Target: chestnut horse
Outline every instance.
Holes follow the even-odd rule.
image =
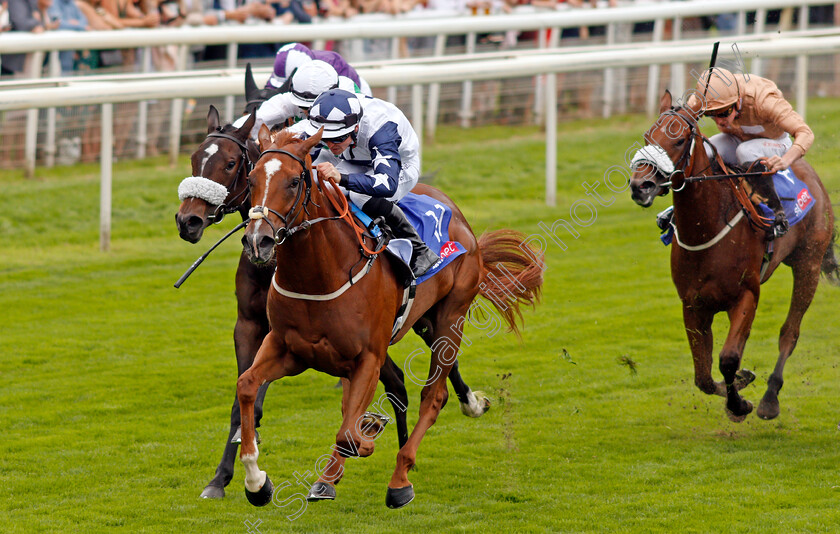
[[[270,330],[249,369],[238,380],[237,389],[242,415],[242,441],[240,456],[246,471],[246,495],[252,504],[262,506],[272,499],[273,486],[266,473],[258,468],[253,409],[260,385],[313,368],[343,379],[342,420],[330,461],[313,487],[331,488],[342,477],[344,457],[372,455],[381,423],[377,415],[368,411],[392,335],[392,326],[402,302],[404,285],[389,261],[363,249],[369,247],[357,235],[347,211],[347,202],[333,182],[323,184],[310,178],[310,150],[320,142],[321,133],[302,141],[283,131],[273,140],[264,125],[258,134],[262,154],[249,178],[252,199],[261,205],[253,207],[243,241],[248,257],[256,263],[277,262],[267,305]],[[415,463],[417,449],[426,431],[432,426],[448,398],[446,379],[458,355],[464,321],[476,296],[487,296],[514,331],[520,303],[535,304],[542,284],[542,257],[524,244],[524,236],[508,229],[486,234],[477,240],[458,207],[439,190],[419,184],[413,192],[430,196],[451,209],[450,240],[461,243],[467,251],[417,287],[415,300],[405,323],[394,338],[395,343],[414,326],[424,329],[432,350],[429,377],[421,393],[420,417],[408,440],[399,450],[396,466],[387,488],[386,505],[396,509],[412,501],[415,492],[406,475]],[[497,276],[503,287],[489,283],[488,274]]]
[[[790,309],[780,333],[778,359],[756,413],[763,419],[773,419],[780,413],[778,395],[783,383],[783,369],[799,338],[801,321],[815,294],[821,270],[835,283],[840,275],[832,246],[834,238],[834,217],[828,194],[813,168],[802,159],[792,166],[796,175],[808,185],[815,204],[803,220],[775,242],[771,260],[762,274],[762,262],[766,248],[765,232],[743,219],[742,205],[736,198],[737,179],[705,180],[694,178],[727,172],[716,163],[710,162],[703,145],[710,142],[699,131],[696,110],[672,107],[672,96],[666,91],[661,100],[660,117],[644,137],[664,159],[660,162],[642,161],[636,163],[630,182],[633,201],[648,208],[657,196],[667,194],[669,187],[673,189],[675,242],[671,247],[671,274],[683,306],[684,322],[694,362],[696,386],[705,393],[725,396],[727,413],[733,421],[742,421],[754,407],[737,392],[755,377],[739,370],[743,352],[757,308],[761,286],[782,262],[792,268],[794,281]],[[725,383],[715,383],[711,374],[713,344],[712,324],[715,314],[726,311],[729,316],[730,329],[719,356],[719,367]],[[673,164],[673,173],[669,168],[666,158]]]
[[[220,223],[226,214],[238,213],[244,221],[251,206],[247,178],[252,164],[259,156],[258,146],[248,138],[254,121],[250,120],[237,129],[230,125],[221,126],[218,111],[211,105],[207,118],[207,137],[191,156],[192,177],[200,177],[218,184],[224,200],[220,203],[195,196],[184,198],[176,217],[180,238],[195,244],[201,239],[204,229],[212,223]],[[234,342],[239,376],[251,365],[258,349],[269,329],[266,311],[266,301],[273,269],[250,262],[243,251],[237,269],[235,281],[238,314],[234,331]],[[240,430],[239,400],[235,398],[232,407],[229,433],[221,460],[212,479],[200,495],[205,498],[223,498],[225,493],[224,489],[232,479],[239,439],[235,438]],[[403,371],[387,356],[379,375],[394,409],[399,443],[403,446],[408,438],[406,412],[408,401]],[[489,409],[489,401],[480,391],[473,392],[460,376],[457,360],[449,377],[459,399],[462,412],[471,417],[479,417]],[[255,420],[259,427],[267,384],[259,390],[255,405]]]

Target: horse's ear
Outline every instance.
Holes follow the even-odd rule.
[[[303,154],[310,152],[313,146],[315,146],[321,141],[324,129],[325,128],[321,127],[318,132],[314,135],[306,139],[302,144],[303,150],[304,148]]]
[[[264,124],[262,124],[259,130],[258,136],[259,146],[261,151],[264,151],[270,147],[272,140],[269,128]]]
[[[256,121],[256,112],[252,112],[246,120],[245,122],[234,134],[237,138],[243,141],[247,139],[250,135]]]
[[[669,90],[667,88],[660,99],[660,107],[659,112],[660,114],[671,109],[672,109],[672,96]]]
[[[208,114],[207,119],[207,132],[208,134],[219,129],[220,125],[220,119],[218,110],[212,105],[210,105]]]
[[[705,106],[702,97],[698,97],[697,93],[692,93],[687,102],[685,107],[691,114],[695,120],[698,120],[703,113]]]
[[[259,99],[259,88],[256,83],[253,74],[250,62],[246,64],[245,77],[245,93],[246,101],[250,102]]]

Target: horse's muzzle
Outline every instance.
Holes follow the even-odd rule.
[[[639,181],[631,180],[630,187],[632,200],[642,207],[648,207],[652,205],[654,200],[657,195],[660,188],[658,184],[654,181],[649,179]]]
[[[246,232],[242,239],[243,247],[245,252],[251,262],[257,265],[263,265],[269,262],[273,257],[276,241],[270,234],[266,234],[255,232]]]
[[[205,225],[203,219],[196,215],[183,215],[179,213],[176,216],[176,223],[179,231],[179,235],[182,239],[191,243],[196,243],[201,239]]]

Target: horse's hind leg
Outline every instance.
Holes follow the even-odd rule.
[[[783,371],[786,361],[793,351],[798,340],[802,318],[812,302],[818,284],[820,271],[820,258],[805,261],[801,259],[793,265],[793,273],[794,279],[791,304],[786,320],[781,329],[779,341],[779,356],[773,372],[768,379],[768,387],[758,407],[757,414],[761,419],[772,419],[778,416],[780,412],[778,400],[778,395],[783,383]]]
[[[400,448],[404,445],[408,439],[407,420],[406,415],[408,404],[408,395],[405,386],[403,371],[393,361],[390,356],[386,356],[385,362],[381,369],[379,378],[383,385],[388,399],[391,403],[394,410]]]
[[[394,472],[388,486],[385,504],[390,508],[399,508],[408,504],[414,497],[414,490],[407,476],[410,469],[415,465],[417,449],[427,430],[435,423],[438,416],[448,399],[447,385],[446,380],[459,352],[462,335],[459,329],[449,327],[456,324],[459,318],[464,318],[475,294],[458,296],[454,292],[436,306],[434,326],[437,337],[431,344],[432,351],[428,381],[421,392],[420,416],[406,444],[399,451]]]
[[[490,407],[490,400],[483,392],[479,391],[473,392],[464,381],[460,373],[457,358],[449,372],[449,380],[459,400],[461,411],[464,415],[475,418],[479,417],[488,411]],[[436,335],[431,321],[427,317],[423,317],[413,327],[416,333],[423,339],[427,346],[431,347]],[[453,325],[451,329],[455,330],[460,327],[459,335],[462,335],[462,331],[465,320],[462,316],[459,322]]]

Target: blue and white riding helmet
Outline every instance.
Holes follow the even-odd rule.
[[[316,134],[323,126],[324,130],[322,138],[326,140],[341,137],[353,131],[362,118],[363,110],[360,100],[354,93],[339,89],[332,89],[321,94],[315,99],[309,112],[309,119],[305,127],[306,134],[311,136]]]
[[[326,90],[339,88],[339,75],[331,65],[321,60],[314,60],[300,66],[292,76],[291,83],[290,99],[292,103],[301,108],[310,108],[317,97]]]

